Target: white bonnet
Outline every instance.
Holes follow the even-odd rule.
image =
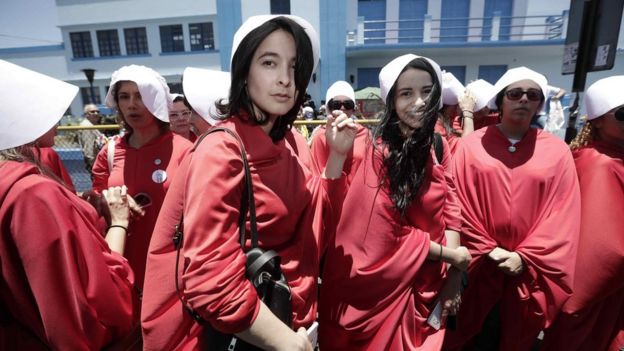
[[[592,84],[587,90],[585,96],[586,107],[588,120],[591,120],[600,117],[611,110],[619,106],[624,105],[624,93],[621,91],[624,86],[624,76],[622,75],[601,79]]]
[[[332,99],[337,96],[345,96],[355,102],[355,93],[351,85],[345,81],[337,81],[328,88],[325,101],[328,102]]]
[[[183,90],[187,100],[193,109],[205,120],[213,126],[219,121],[215,117],[220,116],[215,106],[215,102],[224,99],[223,104],[228,102],[231,80],[229,72],[224,72],[216,70],[202,69],[201,68],[187,67],[183,73]]]
[[[388,94],[396,82],[403,69],[413,60],[421,57],[428,61],[432,66],[437,76],[438,80],[442,85],[442,74],[439,65],[434,61],[428,58],[411,54],[405,54],[394,59],[383,67],[380,72],[379,76],[381,96],[385,103],[388,95]],[[439,108],[442,108],[443,103],[441,98],[440,101]]]
[[[464,94],[465,88],[461,82],[450,72],[442,71],[442,100],[444,105],[457,105],[459,101],[459,98]]]
[[[123,66],[112,74],[110,86],[105,99],[106,105],[112,108],[117,108],[114,98],[114,94],[116,87],[116,83],[120,81],[132,81],[137,85],[144,105],[158,119],[165,122],[169,122],[169,117],[168,115],[169,109],[172,105],[172,97],[165,79],[158,73],[149,67],[138,65],[131,65],[127,66]]]

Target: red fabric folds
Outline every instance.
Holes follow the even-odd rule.
[[[530,129],[515,147],[515,152],[510,151],[511,142],[494,125],[477,131],[466,138],[454,157],[457,192],[462,208],[463,228],[462,244],[468,247],[473,257],[469,270],[470,282],[463,296],[457,332],[447,332],[446,349],[453,349],[462,345],[479,331],[487,314],[498,301],[501,305],[501,339],[499,348],[506,350],[528,350],[541,329],[549,326],[571,293],[579,231],[580,195],[573,160],[568,148],[560,139],[540,130]],[[517,252],[523,260],[526,269],[518,276],[505,276],[486,255],[496,247]]]
[[[426,319],[433,308],[445,273],[444,265],[436,261],[426,261],[430,240],[444,243],[444,229],[459,229],[459,209],[452,182],[451,160],[446,141],[443,165],[434,165],[433,152],[427,166],[427,176],[420,195],[409,209],[405,219],[401,220],[398,212],[394,209],[386,186],[379,188],[381,180],[379,172],[382,162],[379,150],[373,154],[371,143],[365,157],[355,175],[347,193],[335,237],[330,240],[324,267],[320,306],[320,348],[326,350],[431,350],[440,348],[443,340],[444,329],[437,331],[428,326]]]

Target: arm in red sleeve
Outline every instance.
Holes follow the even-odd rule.
[[[255,319],[259,310],[259,300],[254,288],[245,276],[245,265],[246,257],[240,247],[238,221],[244,174],[238,143],[229,134],[218,132],[205,138],[194,153],[190,155],[191,159],[185,189],[184,224],[184,259],[188,263],[182,277],[184,294],[191,307],[219,331],[226,333],[237,333],[249,328]],[[262,180],[255,177],[254,182]]]
[[[443,158],[441,164],[444,169],[444,176],[448,189],[444,210],[444,218],[446,225],[446,229],[461,232],[461,212],[455,184],[452,157],[449,146],[446,140],[442,137],[443,149]]]
[[[110,173],[107,156],[108,155],[107,148],[108,150],[107,143],[99,152],[96,157],[95,161],[93,165],[92,170],[93,190],[98,193],[101,193],[101,191],[108,188],[108,180]],[[116,142],[116,139],[112,139],[108,142]]]
[[[112,341],[120,339],[130,331],[133,320],[133,305],[132,272],[124,258],[111,252],[95,227],[95,215],[87,205],[78,203],[79,199],[60,186],[55,187],[46,182],[36,182],[23,189],[14,206],[11,228],[15,243],[23,263],[23,269],[39,312],[42,329],[40,337],[54,349],[69,350],[91,350],[100,349]]]
[[[471,266],[477,262],[480,255],[486,254],[493,250],[497,246],[497,242],[492,238],[484,226],[481,222],[480,218],[488,218],[482,207],[480,198],[482,190],[475,187],[475,181],[470,170],[470,166],[473,157],[475,157],[466,143],[463,143],[456,152],[453,157],[453,165],[454,179],[457,197],[459,201],[461,210],[461,244],[468,247],[473,257],[471,262]]]
[[[311,141],[310,150],[313,162],[321,174],[324,171],[327,160],[329,153],[329,149],[326,142],[325,137],[325,130],[324,126],[320,126],[313,134]]]

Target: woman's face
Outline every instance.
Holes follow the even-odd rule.
[[[157,123],[156,119],[145,106],[142,101],[142,98],[140,92],[136,83],[129,81],[116,83],[120,85],[117,92],[118,100],[118,107],[122,114],[126,123],[134,130],[139,130]]]
[[[540,87],[537,83],[531,80],[523,80],[510,84],[506,89],[501,104],[502,117],[501,122],[504,126],[514,130],[520,130],[525,131],[529,129],[532,118],[538,113],[542,106],[541,98],[542,94]],[[515,95],[518,95],[522,93],[517,100]],[[534,100],[537,95],[541,99]]]
[[[624,105],[615,108],[605,114],[601,117],[594,120],[590,121],[595,129],[597,134],[598,139],[614,145],[618,145],[624,148],[624,121],[620,121],[616,119],[615,114],[619,109],[623,109]]]
[[[413,131],[423,126],[423,115],[425,106],[433,87],[431,75],[426,71],[414,68],[410,68],[402,73],[397,80],[394,98],[394,102],[395,110],[399,120],[400,128],[404,136],[410,136]]]
[[[255,108],[271,118],[284,115],[293,108],[297,95],[295,84],[295,74],[296,48],[294,38],[288,32],[281,30],[276,30],[264,39],[253,55],[247,80],[247,87],[249,96]]]
[[[170,127],[171,131],[175,133],[181,134],[185,134],[190,131],[191,121],[191,112],[182,101],[178,101],[173,103],[173,108],[169,111]]]

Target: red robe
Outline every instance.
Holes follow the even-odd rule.
[[[93,188],[97,193],[109,187],[126,185],[128,189],[128,195],[135,196],[140,193],[146,193],[151,199],[152,204],[145,208],[145,216],[132,220],[128,229],[128,236],[124,253],[135,273],[137,287],[142,288],[143,284],[146,258],[149,244],[156,220],[168,188],[179,164],[192,145],[187,139],[168,131],[138,149],[131,147],[127,142],[127,137],[116,139],[116,143],[112,174],[109,170],[107,157],[108,153],[108,147],[104,147],[100,150],[93,167]],[[167,173],[164,181],[154,176],[162,173],[163,169]]]
[[[457,191],[462,207],[462,244],[468,247],[473,258],[469,268],[469,286],[463,294],[457,332],[447,332],[445,348],[454,349],[462,345],[479,332],[487,315],[496,303],[500,301],[501,337],[499,350],[529,350],[540,330],[549,326],[571,293],[579,231],[580,201],[578,182],[571,154],[567,146],[555,136],[536,129],[530,129],[516,146],[516,152],[509,152],[510,142],[495,125],[477,131],[465,138],[461,147],[454,156]],[[505,275],[486,255],[496,247],[517,252],[525,263],[525,270],[517,277]]]
[[[433,150],[426,167],[426,179],[421,188],[420,194],[407,211],[406,218],[401,220],[398,212],[394,209],[387,186],[379,187],[381,179],[379,171],[383,165],[379,150],[373,155],[371,144],[348,190],[335,236],[330,240],[323,272],[320,306],[320,349],[325,350],[435,350],[441,347],[444,336],[444,329],[436,330],[429,326],[426,320],[435,305],[438,293],[444,281],[445,267],[440,261],[426,260],[431,240],[443,244],[445,240],[444,231],[448,229],[459,231],[460,225],[460,210],[453,183],[451,156],[447,145],[445,141],[443,163],[434,165],[434,155]]]
[[[451,155],[454,154],[461,143],[461,135],[449,134],[441,121],[438,119],[435,126],[434,131],[440,134],[448,143]]]
[[[624,216],[624,150],[599,141],[594,144],[574,151],[574,156],[581,189],[581,232],[576,263],[577,271],[575,276],[573,294],[563,307],[562,311],[546,334],[543,345],[543,350],[620,350],[624,344]]]
[[[65,167],[62,162],[57,152],[53,148],[49,147],[37,148],[39,147],[33,147],[33,152],[35,156],[43,166],[44,166],[56,176],[69,190],[75,193],[75,189],[71,178]]]
[[[370,138],[370,130],[360,124],[356,123],[358,128],[353,147],[349,152],[344,163],[343,171],[347,176],[347,183],[351,182],[360,164],[366,155]],[[326,129],[325,126],[321,126],[318,131],[315,132],[313,137],[311,147],[310,146],[313,161],[319,171],[324,172],[330,152],[329,146],[327,144],[325,133]]]
[[[500,119],[499,118],[499,113],[497,112],[493,112],[484,117],[478,119],[474,121],[474,129],[477,130],[486,127],[490,125],[498,124]]]
[[[324,169],[319,169],[315,163],[309,147],[307,141],[304,136],[299,133],[296,128],[292,128],[292,133],[287,133],[285,137],[288,145],[293,149],[293,151],[298,157],[303,165],[307,167],[312,173],[314,175],[320,175]]]
[[[245,276],[245,256],[239,245],[238,219],[244,176],[238,143],[226,132],[217,132],[206,137],[184,162],[168,193],[157,223],[149,250],[142,310],[142,324],[145,350],[195,349],[210,343],[200,326],[183,309],[175,290],[174,272],[176,251],[171,240],[175,226],[183,213],[184,221],[184,238],[178,277],[181,289],[190,306],[215,328],[226,333],[235,333],[248,329],[254,321],[259,310],[259,300],[253,287]],[[313,176],[287,142],[291,135],[276,143],[259,127],[245,123],[237,117],[231,117],[219,125],[236,131],[245,145],[253,180],[260,248],[276,250],[281,257],[282,270],[291,287],[294,328],[302,326],[309,327],[316,317],[317,285],[320,248],[323,244],[323,225],[332,225],[331,204],[340,202],[344,195],[344,177],[336,180],[328,180]]]
[[[0,287],[0,350],[98,350],[106,345],[123,337],[129,332],[133,321],[133,274],[126,260],[118,254],[111,252],[97,228],[97,214],[90,204],[82,200],[54,180],[41,176],[34,165],[24,162],[5,161],[0,163],[0,261],[2,280]]]

